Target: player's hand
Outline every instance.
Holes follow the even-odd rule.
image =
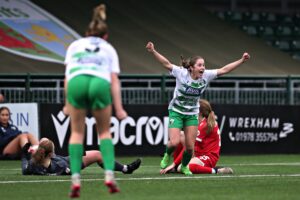
[[[121,120],[125,119],[128,115],[126,111],[123,109],[116,111],[116,115],[117,119]]]
[[[176,163],[172,163],[172,164],[167,167],[167,168],[160,170],[160,174],[165,174],[169,172],[170,170],[174,169],[176,165],[174,164]]]
[[[246,52],[245,52],[242,57],[243,61],[244,62],[250,59],[250,55]]]
[[[154,50],[154,44],[152,42],[148,42],[146,46],[146,48],[149,52],[153,52]]]
[[[28,152],[28,153],[35,154],[39,146],[40,145],[33,145],[29,147]]]

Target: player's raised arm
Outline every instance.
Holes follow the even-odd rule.
[[[228,64],[222,67],[217,70],[217,75],[220,76],[228,73],[232,71],[242,64],[243,63],[249,59],[250,59],[250,55],[249,54],[245,52],[242,57],[238,60]]]
[[[171,70],[172,70],[172,63],[170,63],[170,61],[158,52],[155,50],[154,45],[152,42],[148,42],[146,46],[146,49],[151,53],[152,53],[156,60],[162,64],[166,69]]]

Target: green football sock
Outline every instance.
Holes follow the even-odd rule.
[[[190,152],[184,151],[182,161],[182,166],[187,166],[192,156],[192,154],[188,153]]]
[[[72,174],[80,174],[82,163],[83,149],[83,145],[81,144],[69,144],[68,149],[69,149],[70,161],[70,167]]]
[[[115,160],[114,150],[114,146],[111,139],[102,139],[100,143],[101,147],[101,151],[103,159],[104,168],[105,170],[109,170],[113,171],[114,170]],[[99,148],[100,150],[100,145]]]
[[[176,147],[170,147],[166,146],[166,152],[169,156],[170,155],[174,152],[175,148]]]

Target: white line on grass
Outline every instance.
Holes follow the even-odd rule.
[[[225,164],[223,165],[230,166],[300,166],[300,162],[295,162],[291,163],[243,163],[237,164],[239,163],[233,164]]]
[[[290,163],[245,163],[225,164],[219,164],[222,166],[300,166],[300,162],[292,162]],[[18,171],[22,169],[20,168],[15,168],[7,169],[3,168],[2,170],[0,167],[0,171]],[[159,165],[143,165],[140,167],[147,168],[159,168]],[[90,167],[86,168],[88,169],[93,168],[98,168],[100,167],[92,166]]]
[[[300,162],[292,162],[288,163],[241,163],[229,164],[223,163],[219,165],[221,166],[300,166]],[[159,165],[142,165],[142,167],[159,167]]]
[[[208,179],[229,178],[250,178],[271,177],[300,177],[300,174],[259,174],[255,175],[230,175],[210,176],[174,176],[166,177],[162,176],[158,177],[150,177],[130,178],[116,178],[116,180],[121,181],[134,181],[155,180],[165,180],[194,179]],[[0,184],[7,184],[26,183],[36,183],[65,182],[70,182],[70,179],[57,179],[55,180],[31,180],[11,181],[0,181]],[[101,181],[105,180],[103,179],[80,179],[84,182]]]

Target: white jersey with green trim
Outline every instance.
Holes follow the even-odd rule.
[[[120,71],[119,63],[119,59],[116,51],[113,46],[106,41],[98,37],[86,37],[77,40],[70,44],[67,50],[65,60],[66,68],[65,75],[68,80],[78,75],[82,74],[86,74],[96,76],[105,79],[111,83],[111,73],[119,73]]]
[[[217,70],[205,70],[202,77],[196,80],[192,79],[188,70],[182,67],[174,65],[170,73],[172,75],[176,78],[176,86],[174,92],[173,98],[170,103],[168,109],[186,115],[194,115],[199,113],[199,101],[201,96],[207,87],[209,82],[217,77]]]

